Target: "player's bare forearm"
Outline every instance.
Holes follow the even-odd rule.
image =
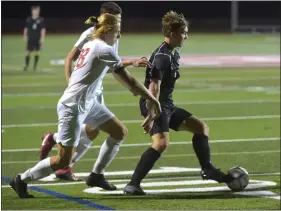
[[[133,65],[134,61],[135,60],[129,59],[124,60],[126,59],[122,59],[122,63],[124,67],[127,67]]]
[[[46,33],[46,29],[44,28],[42,29],[41,30],[41,41],[44,41],[45,39]]]
[[[120,79],[126,87],[130,90],[134,90],[134,92],[135,92],[141,96],[149,100],[153,100],[152,101],[156,100],[155,98],[143,84],[139,82],[125,69],[123,71],[119,71],[116,73]]]
[[[27,36],[29,36],[27,34],[28,30],[29,29],[25,27],[23,33],[24,39],[27,40]]]
[[[69,53],[65,59],[64,70],[65,68],[65,77],[68,84],[68,82],[72,72],[72,64],[78,57],[80,53],[80,50],[78,48],[74,47],[73,47],[71,51]]]
[[[149,90],[152,95],[157,99],[159,99],[160,91],[160,87],[161,81],[157,79],[152,79],[150,84],[149,86]]]

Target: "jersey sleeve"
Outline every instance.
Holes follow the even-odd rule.
[[[46,27],[45,19],[43,18],[41,18],[41,29],[45,29]]]
[[[170,63],[170,57],[168,55],[162,54],[159,54],[155,55],[155,58],[152,65],[153,65],[151,69],[150,74],[151,78],[155,78],[159,80],[162,80],[164,72],[165,72],[169,69]]]
[[[88,41],[88,37],[93,31],[94,29],[92,28],[94,27],[90,28],[82,33],[80,37],[74,45],[74,46],[80,50],[82,50],[83,45]]]
[[[115,71],[123,67],[123,65],[120,58],[113,47],[108,47],[104,49],[99,53],[98,57],[101,61],[105,62],[107,66],[114,69],[114,71]]]
[[[29,23],[30,21],[29,16],[25,21],[25,28],[28,28],[29,27]]]

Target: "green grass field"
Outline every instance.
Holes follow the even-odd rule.
[[[123,121],[129,130],[129,135],[116,158],[107,170],[107,178],[118,185],[118,191],[111,194],[101,191],[90,193],[84,182],[70,183],[55,180],[34,182],[36,187],[78,198],[114,209],[131,210],[187,210],[191,209],[216,210],[220,209],[275,210],[280,209],[280,67],[263,67],[225,68],[203,67],[189,68],[183,67],[181,71],[181,77],[176,86],[174,97],[175,103],[206,121],[210,129],[211,150],[213,162],[224,171],[238,165],[247,169],[251,180],[248,191],[242,193],[250,195],[235,194],[227,190],[225,185],[213,183],[202,183],[199,173],[199,165],[191,145],[192,134],[171,131],[169,147],[142,184],[144,190],[153,193],[143,197],[122,195],[122,188],[128,181],[141,155],[151,143],[149,136],[142,133],[140,112],[138,106],[138,99],[128,92],[109,75],[104,79],[105,101],[108,107]],[[25,44],[20,36],[2,36],[2,177],[10,178],[36,164],[39,158],[39,149],[43,133],[47,131],[56,131],[57,125],[56,105],[66,85],[62,66],[51,66],[50,60],[64,58],[79,35],[48,36],[42,50],[38,72],[23,72]],[[188,43],[181,49],[181,54],[269,54],[280,55],[280,37],[273,35],[235,35],[213,34],[190,34]],[[13,191],[2,180],[2,209],[8,210],[17,209],[42,210],[51,209],[94,209],[91,207],[36,191],[31,191],[37,198],[25,200],[19,199]],[[148,56],[162,40],[162,35],[122,35],[119,48],[121,56]],[[101,144],[107,136],[103,133],[94,141],[93,146],[74,168],[78,175],[85,177],[91,171]],[[142,82],[144,78],[144,70],[130,68],[131,73]],[[259,195],[253,197],[253,191]]]

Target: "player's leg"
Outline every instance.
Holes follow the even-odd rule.
[[[23,70],[26,71],[27,71],[29,66],[30,60],[30,52],[33,50],[31,44],[29,40],[27,43],[27,45],[25,55],[25,65]]]
[[[77,149],[77,150],[74,155],[73,161],[75,163],[87,152],[89,147],[87,147],[87,146],[91,145],[92,141],[97,137],[99,133],[99,129],[97,128],[93,128],[84,124],[81,129],[81,134],[80,139],[83,140],[78,142],[82,144],[78,144]],[[42,138],[42,142],[40,150],[40,158],[41,160],[47,157],[49,153],[57,142],[57,133],[48,132],[44,134]],[[101,94],[96,96],[97,101],[101,104],[104,105],[104,98],[102,92]]]
[[[69,181],[81,181],[81,179],[75,176],[75,175],[72,170],[73,167],[80,158],[84,156],[89,149],[92,144],[92,141],[97,137],[99,133],[99,129],[96,128],[96,129],[90,127],[89,125],[83,124],[82,126],[81,133],[78,145],[71,161],[71,163],[68,167],[56,171],[55,174],[57,178]]]
[[[128,132],[124,124],[108,109],[103,105],[99,104],[94,107],[91,114],[86,118],[85,123],[89,125],[93,128],[98,128],[103,131],[110,135],[108,137],[104,142],[101,147],[98,157],[94,165],[91,173],[87,179],[86,184],[91,187],[97,186],[107,190],[116,190],[115,186],[107,182],[104,176],[104,172],[107,166],[109,166],[117,154],[120,146],[123,141],[126,137]]]
[[[77,138],[80,133],[79,121],[78,120],[78,115],[70,109],[60,104],[58,107],[59,124],[58,137],[59,135],[58,154],[55,156],[49,157],[45,159],[40,161],[33,167],[29,169],[23,173],[16,176],[10,183],[11,187],[15,190],[19,197],[24,198],[28,198],[33,197],[27,193],[27,183],[43,178],[49,175],[54,171],[61,169],[69,165],[74,151],[78,143]]]
[[[34,48],[35,52],[34,59],[33,70],[36,71],[37,69],[37,67],[39,59],[40,54],[41,46],[40,40],[35,40],[34,43]]]
[[[169,115],[166,109],[162,108],[162,112],[159,118],[154,121],[153,127],[150,133],[152,140],[152,146],[147,149],[142,155],[135,169],[130,181],[124,189],[124,193],[129,194],[139,195],[143,195],[146,193],[141,189],[140,184],[141,182],[153,167],[156,161],[160,158],[161,154],[165,151],[168,145],[169,139]],[[140,105],[142,116],[146,116],[147,109],[145,104],[141,103]]]
[[[201,175],[203,179],[210,179],[214,180],[218,182],[226,182],[231,180],[232,178],[222,172],[213,165],[211,161],[211,156],[209,142],[209,128],[206,123],[201,120],[195,116],[191,114],[185,110],[178,107],[171,118],[170,125],[171,123],[171,128],[177,131],[186,131],[190,132],[194,134],[192,140],[193,148],[196,155],[199,161],[201,168]]]
[[[152,136],[152,146],[147,149],[142,155],[136,167],[129,183],[125,186],[124,191],[125,194],[139,195],[143,195],[147,194],[141,189],[140,185],[142,181],[153,167],[156,162],[160,157],[161,155],[166,149],[168,145],[169,139],[169,133],[167,132],[160,132],[162,133],[157,133],[153,135]]]
[[[99,129],[97,128],[93,128],[89,125],[83,124],[81,131],[80,140],[73,157],[72,160],[71,164],[67,167],[61,170],[56,171],[56,174],[55,172],[57,178],[66,180],[71,181],[77,181],[82,180],[75,176],[75,175],[72,170],[72,168],[78,160],[84,156],[89,149],[92,144],[92,142],[99,134]],[[102,92],[101,93],[101,94],[96,96],[96,100],[101,104],[104,105],[104,100]]]

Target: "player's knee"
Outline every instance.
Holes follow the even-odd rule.
[[[163,153],[168,147],[169,140],[168,139],[166,136],[160,136],[162,137],[158,137],[156,141],[154,138],[152,145],[152,148],[159,152],[159,153]]]
[[[71,156],[65,155],[66,156],[62,156],[58,155],[56,158],[56,165],[61,169],[66,167],[69,166],[69,165],[71,161]]]
[[[86,128],[86,132],[87,136],[90,140],[94,140],[99,134],[99,129],[95,128],[96,129],[90,128],[88,125]]]
[[[117,140],[125,140],[128,134],[128,129],[124,126],[122,127],[121,127],[117,130],[116,131],[114,134],[111,134],[111,137]]]
[[[197,134],[206,135],[204,136],[209,136],[209,128],[207,124],[203,122],[202,123],[200,126],[199,131],[198,129]]]

